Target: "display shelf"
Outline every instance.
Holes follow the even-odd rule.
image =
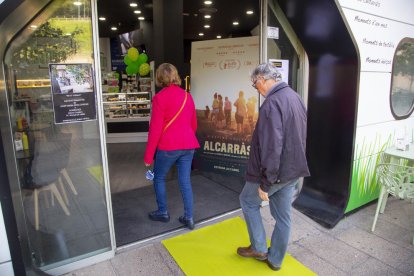
[[[50,79],[26,79],[24,80],[16,80],[17,89],[18,88],[41,88],[50,87]]]
[[[155,89],[154,83],[152,77],[139,78],[127,76],[123,73],[121,80],[122,85],[118,87],[118,82],[113,79],[104,81],[105,88],[107,92],[102,94],[103,105],[105,116],[106,135],[108,143],[139,142],[145,142],[147,138],[152,105],[152,99]],[[119,87],[119,92],[111,92]],[[108,76],[113,76],[114,72]]]

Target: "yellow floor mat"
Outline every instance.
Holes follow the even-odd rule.
[[[182,235],[162,241],[164,245],[173,257],[185,274],[190,276],[195,275],[275,275],[276,272],[278,275],[317,275],[291,256],[287,254],[282,265],[282,269],[277,272],[270,270],[266,263],[254,259],[241,257],[236,254],[237,247],[249,245],[249,239],[245,222],[239,216],[213,225],[194,230]]]

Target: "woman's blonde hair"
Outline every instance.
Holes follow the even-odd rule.
[[[160,65],[159,65],[156,71],[156,77],[155,82],[158,87],[167,87],[173,84],[180,86],[181,84],[181,79],[175,66],[169,63],[164,63]]]

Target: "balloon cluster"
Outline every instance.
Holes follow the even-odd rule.
[[[148,57],[145,53],[141,53],[140,55],[139,51],[134,47],[132,47],[128,49],[127,55],[125,55],[124,59],[124,63],[127,65],[126,70],[127,75],[131,75],[139,73],[140,76],[145,76],[149,74],[150,70],[150,65],[146,62],[148,61]]]

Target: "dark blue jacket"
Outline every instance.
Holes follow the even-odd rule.
[[[285,183],[291,180],[301,177],[310,176],[305,154],[307,120],[306,109],[299,95],[284,82],[280,82],[269,91],[259,111],[259,117],[252,137],[249,161],[246,173],[246,180],[260,184],[262,190],[267,192],[272,185],[280,183]]]

